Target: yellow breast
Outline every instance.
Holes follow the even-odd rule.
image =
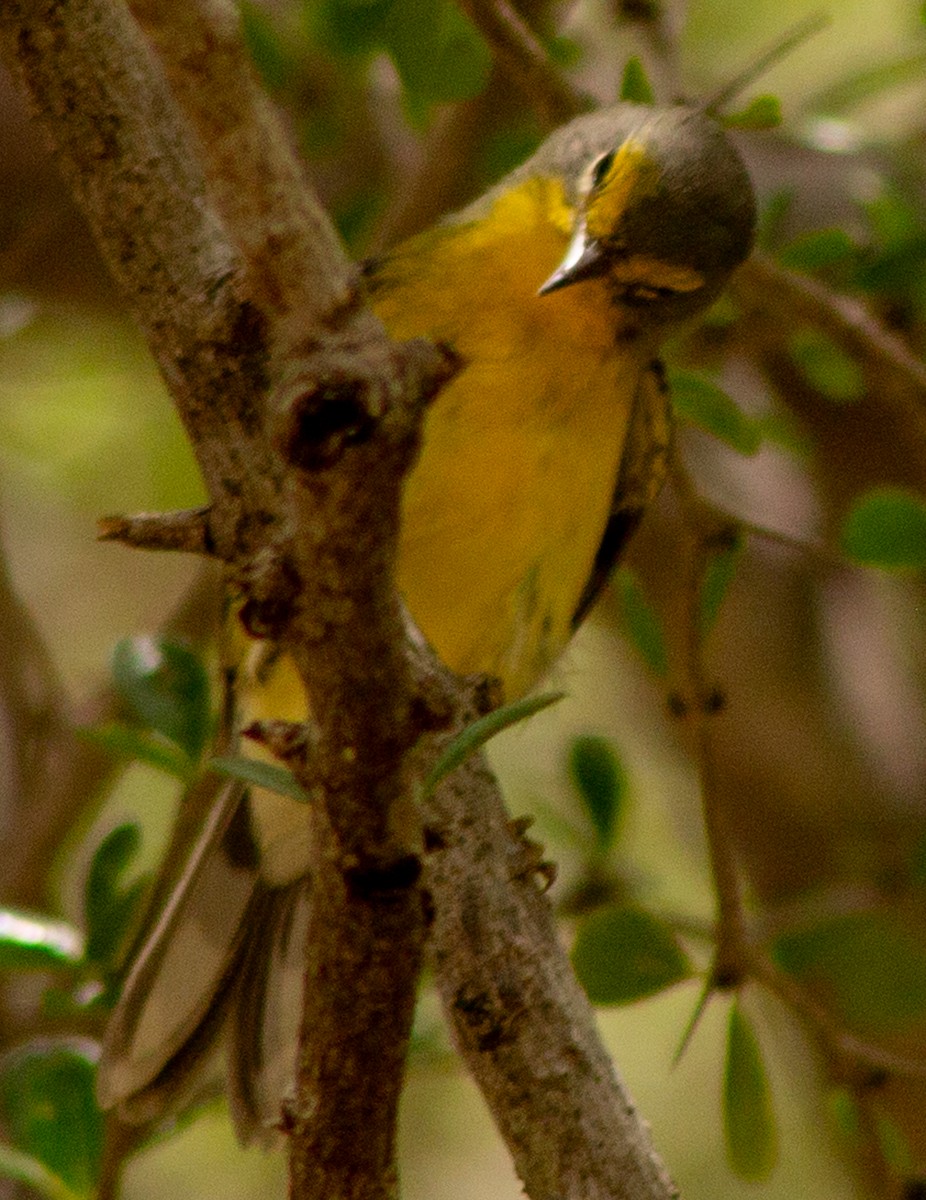
[[[394,337],[428,336],[451,344],[463,367],[436,400],[426,420],[422,456],[406,484],[397,580],[413,617],[445,662],[459,672],[482,672],[499,677],[509,700],[529,689],[563,649],[607,519],[644,350],[639,342],[621,341],[618,315],[602,282],[592,281],[540,298],[536,291],[562,258],[572,221],[557,182],[534,178],[500,197],[476,225],[445,225],[407,243],[385,263],[373,282],[373,305]]]

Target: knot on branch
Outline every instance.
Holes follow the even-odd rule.
[[[351,894],[360,901],[373,901],[387,899],[390,894],[405,892],[418,884],[422,871],[422,862],[418,854],[406,854],[385,863],[370,863],[346,867],[343,872],[344,881]]]
[[[310,384],[301,394],[294,397],[277,444],[287,461],[305,471],[315,471],[333,465],[348,446],[365,443],[372,436],[384,406],[383,389],[375,381],[365,380],[343,371],[334,371],[327,377]]]
[[[370,345],[317,349],[278,390],[274,441],[286,461],[307,473],[323,470],[337,463],[348,448],[368,443],[375,435],[383,437],[386,444],[409,455],[416,449],[421,416],[425,407],[459,366],[452,353],[419,338],[399,345],[371,341]]]
[[[240,613],[241,623],[251,636],[260,639],[279,640],[291,620],[299,592],[299,576],[286,545],[276,541],[271,541],[250,558],[237,575],[237,581],[245,597]]]
[[[242,736],[264,747],[289,767],[306,769],[317,746],[317,733],[310,724],[277,719],[260,719],[252,722],[240,731]]]

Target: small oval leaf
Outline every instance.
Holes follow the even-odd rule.
[[[710,380],[689,371],[670,371],[669,376],[670,393],[675,410],[693,424],[722,441],[741,454],[751,456],[757,453],[761,444],[761,425],[745,414],[726,392]]]
[[[722,123],[725,127],[752,130],[772,129],[780,125],[783,119],[780,101],[776,95],[764,94],[752,99],[743,110],[723,116]]]
[[[195,769],[188,756],[171,743],[156,734],[116,722],[111,722],[99,726],[82,728],[78,731],[81,737],[98,745],[115,758],[140,762],[185,781],[190,779]]]
[[[888,1166],[900,1177],[909,1177],[916,1170],[917,1160],[908,1140],[898,1123],[884,1112],[876,1112],[874,1122],[876,1135],[881,1153]]]
[[[708,563],[701,586],[700,603],[700,620],[702,633],[706,634],[713,628],[723,601],[734,578],[742,556],[743,546],[742,538],[738,537],[733,538],[732,544],[712,555]]]
[[[67,923],[49,918],[45,915],[7,908],[0,908],[0,970],[16,970],[21,971],[67,969],[73,968],[83,957],[84,945],[81,933]]]
[[[658,617],[648,602],[636,574],[630,568],[622,567],[613,575],[613,585],[618,596],[624,630],[651,671],[659,678],[665,678],[668,672],[668,660],[664,636]]]
[[[733,1003],[730,1014],[723,1091],[724,1130],[729,1162],[737,1175],[746,1180],[756,1182],[767,1178],[776,1163],[777,1143],[774,1115],[769,1085],[760,1049],[751,1024],[738,1003]]]
[[[574,968],[592,1003],[604,1005],[623,1005],[651,996],[689,977],[692,973],[691,964],[668,927],[651,914],[641,909],[616,906],[596,911],[581,923],[572,956]]]
[[[853,258],[856,251],[855,245],[847,233],[842,228],[831,228],[806,233],[785,246],[779,253],[779,260],[782,265],[794,271],[810,272],[843,263]]]
[[[279,91],[285,84],[288,72],[287,54],[284,48],[284,41],[276,24],[267,12],[251,0],[244,0],[239,6],[242,38],[253,62],[264,84],[272,91]]]
[[[862,1124],[857,1101],[849,1088],[842,1086],[831,1089],[827,1097],[827,1106],[831,1115],[836,1128],[840,1135],[849,1142],[858,1143],[861,1134]]]
[[[787,932],[778,937],[772,951],[781,968],[814,986],[838,1009],[843,1019],[854,1028],[884,1033],[926,1016],[926,944],[894,914],[879,909],[832,916],[807,929]]]
[[[16,1147],[42,1163],[74,1191],[85,1196],[93,1192],[98,1176],[103,1144],[103,1118],[94,1100],[96,1045],[88,1042],[49,1039],[32,1042],[7,1054],[0,1065],[0,1107],[3,1111],[4,1125]]]
[[[908,491],[898,488],[879,488],[867,492],[856,499],[843,524],[840,537],[841,547],[847,557],[860,564],[885,568],[926,568],[926,500]]]
[[[651,105],[655,104],[655,94],[641,61],[637,56],[632,56],[627,61],[624,68],[620,90],[620,100],[640,104]]]
[[[63,1181],[38,1160],[0,1141],[0,1178],[11,1179],[30,1188],[46,1200],[77,1200],[77,1194],[71,1191]]]
[[[138,853],[141,843],[141,827],[135,823],[125,823],[113,829],[100,843],[91,862],[84,889],[84,912],[87,931],[87,958],[107,969],[115,969],[118,954],[137,914],[147,886],[147,877],[139,877],[127,886],[123,886],[123,876]]]
[[[865,382],[861,367],[828,337],[816,330],[806,330],[793,335],[788,342],[788,350],[795,364],[808,383],[824,397],[835,403],[854,403],[865,395]]]
[[[491,67],[491,53],[487,44],[475,26],[453,0],[392,0],[382,30],[384,45],[393,60],[404,85],[418,102],[441,102],[461,100],[474,96],[485,86]]]
[[[208,739],[210,727],[210,683],[204,664],[190,649],[176,642],[151,636],[137,636],[120,641],[113,651],[112,670],[115,686],[143,725],[163,735],[182,749],[193,762],[198,760]]]
[[[623,798],[626,790],[626,778],[621,764],[609,742],[601,736],[583,735],[574,739],[569,751],[569,773],[595,828],[600,849],[608,849],[614,843],[622,811]]]

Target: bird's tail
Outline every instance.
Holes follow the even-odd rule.
[[[282,1100],[292,1089],[301,1005],[304,941],[309,908],[309,883],[305,878],[281,888],[270,888],[259,879],[255,857],[241,851],[251,840],[236,835],[236,827],[249,821],[247,793],[231,786],[213,807],[180,876],[133,961],[105,1035],[97,1085],[99,1103],[133,1125],[154,1122],[209,1094],[220,1078],[220,1051],[226,1051],[229,1105],[240,1140],[272,1142],[279,1128]]]

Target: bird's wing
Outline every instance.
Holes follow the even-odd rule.
[[[658,494],[666,478],[672,435],[671,403],[663,365],[655,358],[642,374],[635,401],[612,502],[611,513],[599,546],[589,578],[573,616],[573,629],[582,622],[608,580],[646,510]]]

